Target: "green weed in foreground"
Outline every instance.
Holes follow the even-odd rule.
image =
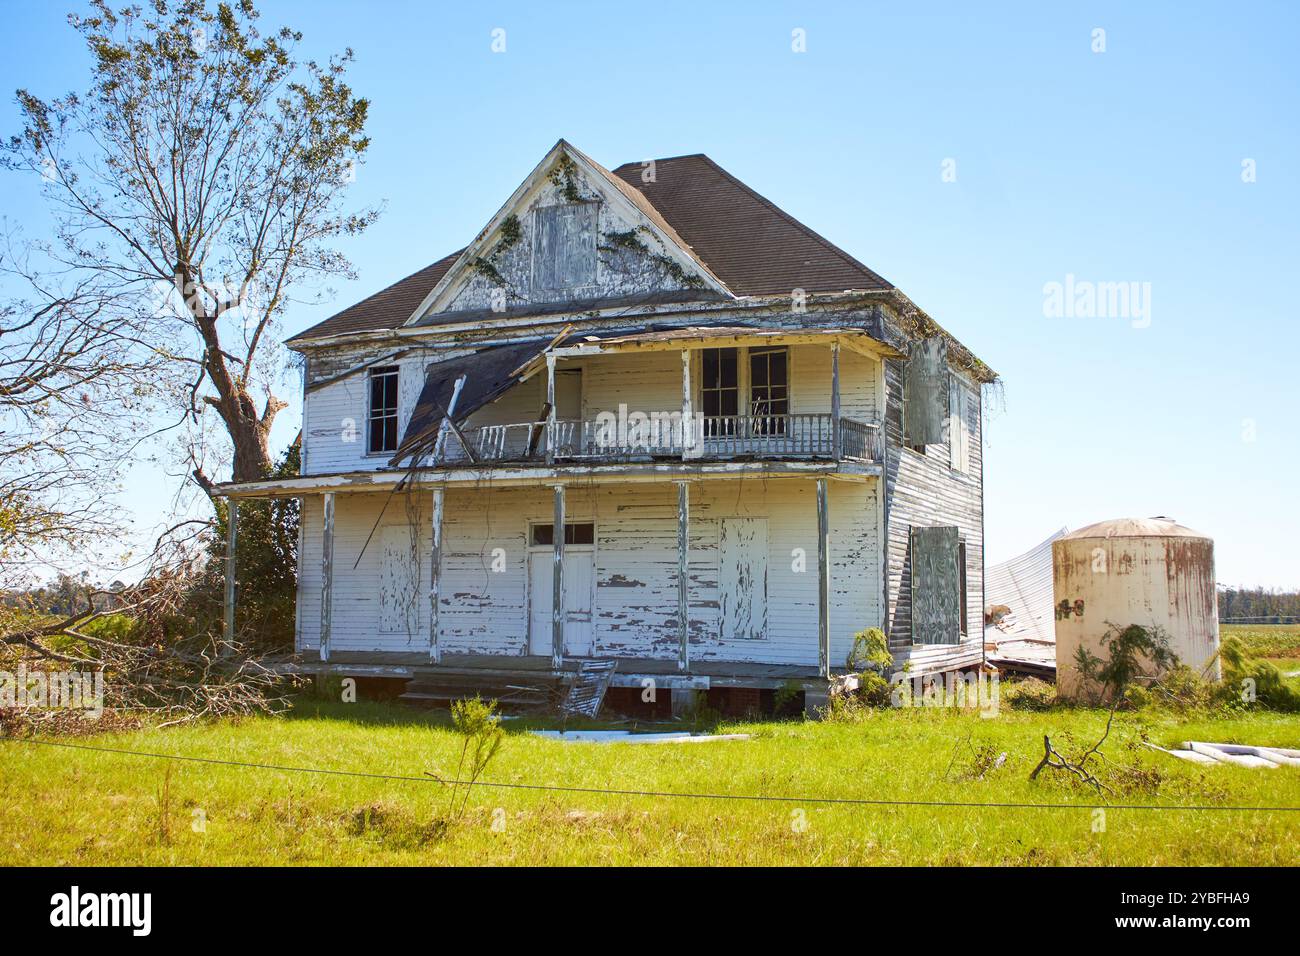
[[[1041,755],[1042,736],[1092,743],[1105,723],[1104,710],[1011,711],[990,719],[933,710],[884,710],[854,724],[787,722],[728,725],[727,730],[754,733],[754,740],[690,745],[581,744],[532,738],[517,720],[506,722],[506,736],[483,780],[576,787],[790,797],[788,802],[681,799],[475,787],[460,821],[444,825],[450,792],[425,772],[451,773],[465,744],[445,718],[385,704],[328,704],[303,697],[292,714],[243,721],[75,738],[74,743],[231,760],[348,770],[422,778],[409,782],[247,769],[0,742],[0,864],[341,864],[345,865],[510,864],[1099,864],[1295,864],[1300,862],[1300,813],[1091,809],[1098,797],[1063,780],[1025,779]],[[1300,747],[1300,717],[1256,713],[1231,719],[1179,718],[1143,712],[1120,714],[1106,748],[1107,758],[1140,770],[1111,803],[1300,806],[1300,769],[1200,768],[1141,747],[1142,734],[1165,746],[1187,739],[1242,741]],[[1066,809],[827,805],[808,802],[810,797],[935,801],[1065,803]]]

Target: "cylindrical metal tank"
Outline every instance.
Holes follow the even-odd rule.
[[[1212,539],[1163,517],[1146,519],[1117,519],[1093,524],[1068,534],[1053,543],[1053,576],[1058,692],[1065,697],[1077,696],[1081,688],[1075,658],[1080,645],[1105,661],[1109,656],[1099,642],[1110,623],[1122,628],[1132,624],[1163,629],[1179,661],[1214,679],[1219,678],[1217,601]],[[1210,671],[1205,668],[1214,657]]]

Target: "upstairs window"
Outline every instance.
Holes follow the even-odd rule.
[[[788,379],[788,348],[757,348],[749,350],[750,376],[750,410],[755,419],[755,433],[760,434],[786,434],[786,417],[789,412]]]
[[[735,434],[735,419],[739,414],[739,373],[738,352],[737,348],[712,348],[703,350],[701,393],[703,414],[706,420],[706,437]]]
[[[970,470],[970,454],[971,434],[967,423],[968,411],[968,397],[966,389],[956,374],[950,374],[949,389],[949,413],[948,434],[950,450],[950,465],[953,470],[967,475]]]
[[[369,379],[368,441],[367,448],[368,453],[383,453],[396,451],[398,443],[398,379],[399,371],[397,366],[382,366],[371,369]]]

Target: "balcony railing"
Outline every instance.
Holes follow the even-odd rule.
[[[747,415],[695,418],[684,440],[680,416],[665,416],[655,419],[634,415],[621,422],[594,420],[557,420],[552,428],[545,423],[516,423],[462,428],[462,434],[477,460],[490,462],[583,461],[611,462],[665,459],[844,459],[879,462],[883,456],[879,425],[841,417],[837,434],[831,414],[789,414],[785,415]],[[444,462],[464,463],[469,457],[454,436],[448,435],[444,445]]]

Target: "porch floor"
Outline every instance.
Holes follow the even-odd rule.
[[[426,652],[403,653],[368,651],[331,651],[329,663],[321,664],[316,650],[307,650],[294,657],[286,657],[274,665],[281,672],[405,678],[452,676],[495,678],[528,675],[554,674],[549,656],[523,656],[444,654],[439,665],[430,665]],[[616,657],[618,667],[611,684],[616,687],[640,687],[643,678],[652,677],[658,687],[706,689],[713,687],[745,687],[777,690],[793,680],[804,689],[825,689],[826,681],[819,677],[816,666],[722,661],[694,661],[687,672],[679,672],[676,659],[654,659],[634,657]],[[562,672],[575,672],[581,658],[569,658],[563,662]]]

